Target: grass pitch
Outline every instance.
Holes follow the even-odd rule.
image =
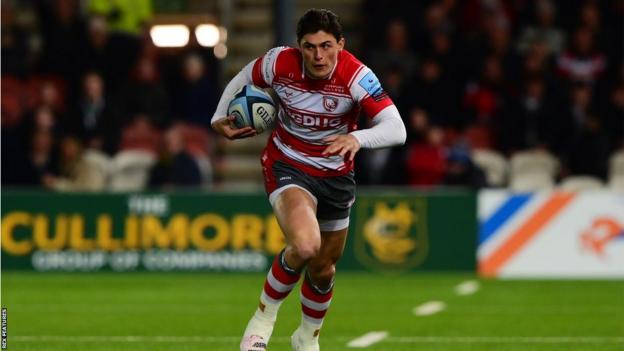
[[[612,281],[478,280],[479,290],[463,297],[455,292],[455,286],[467,280],[475,280],[474,276],[453,274],[423,274],[392,276],[338,272],[334,298],[321,335],[322,351],[355,350],[346,346],[350,341],[372,331],[385,331],[389,336],[363,350],[471,351],[492,350],[502,351],[581,350],[624,351],[624,281]],[[90,351],[111,350],[198,350],[207,351],[238,350],[239,337],[255,308],[264,278],[263,274],[163,273],[119,273],[73,274],[2,272],[2,306],[7,308],[8,326],[8,350],[86,350]],[[297,290],[284,303],[269,347],[270,351],[289,351],[289,336],[300,320],[300,309]],[[431,301],[442,301],[447,308],[428,316],[415,316],[414,308]]]

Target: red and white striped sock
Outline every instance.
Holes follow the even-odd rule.
[[[333,293],[333,283],[325,290],[319,288],[313,284],[308,275],[302,284],[300,297],[302,306],[302,320],[301,327],[304,337],[314,338],[318,337],[319,332],[331,301]]]
[[[260,305],[255,314],[261,317],[267,318],[273,321],[276,319],[278,308],[295,286],[300,278],[301,274],[287,265],[284,256],[283,250],[274,260],[270,270],[267,275],[263,290],[260,297]]]

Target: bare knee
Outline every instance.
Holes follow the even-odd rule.
[[[309,239],[311,240],[299,240],[295,242],[290,243],[289,247],[290,249],[290,256],[298,262],[305,263],[318,256],[320,249],[321,244],[319,240]]]
[[[322,289],[325,289],[330,287],[334,279],[336,272],[336,265],[332,262],[328,262],[318,266],[309,266],[308,269],[309,274],[312,281],[316,286]]]

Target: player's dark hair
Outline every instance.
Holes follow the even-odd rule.
[[[335,37],[337,42],[338,41],[343,38],[343,31],[342,26],[339,21],[339,17],[330,10],[322,9],[310,9],[298,20],[296,35],[297,33],[297,42],[299,43],[304,35],[321,31],[331,34]]]

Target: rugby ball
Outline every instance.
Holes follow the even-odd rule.
[[[228,115],[232,115],[235,117],[234,124],[237,128],[241,128],[249,126],[255,129],[259,133],[271,128],[275,120],[277,113],[277,109],[271,95],[262,89],[254,85],[246,85],[239,89],[235,94],[228,107]]]

